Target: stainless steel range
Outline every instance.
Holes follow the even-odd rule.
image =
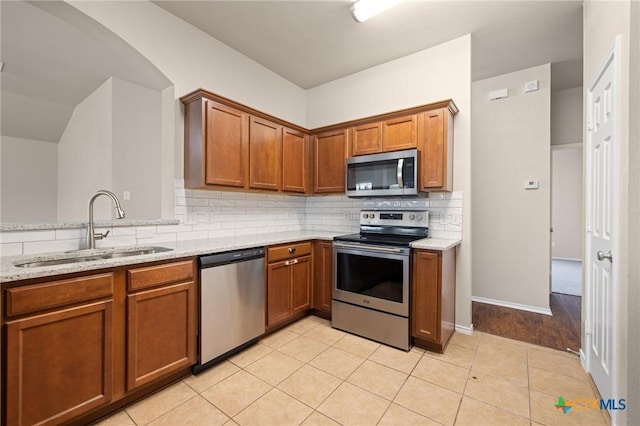
[[[405,350],[410,350],[410,330],[409,326],[411,242],[428,237],[428,211],[398,211],[362,210],[360,214],[360,233],[335,237],[333,244],[334,268],[332,311],[332,326],[336,328]]]

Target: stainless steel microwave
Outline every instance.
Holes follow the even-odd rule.
[[[346,162],[346,196],[351,197],[365,197],[398,196],[417,195],[418,159],[417,149],[407,150],[358,156],[348,158]]]

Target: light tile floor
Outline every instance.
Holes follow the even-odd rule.
[[[559,395],[568,400],[596,397],[577,357],[571,354],[478,332],[472,335],[454,334],[445,354],[437,354],[415,348],[407,353],[333,329],[327,321],[311,315],[263,339],[257,344],[197,376],[191,376],[117,413],[100,423],[105,425],[337,425],[605,425],[609,423],[606,416],[598,410],[572,409],[566,414],[555,408]]]

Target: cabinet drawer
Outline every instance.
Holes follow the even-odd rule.
[[[101,298],[111,296],[113,292],[113,273],[107,273],[50,282],[7,289],[5,293],[6,303],[6,316],[9,317],[48,309]]]
[[[304,242],[302,243],[295,243],[272,247],[267,249],[267,262],[269,263],[293,258],[301,256],[308,255],[311,253],[311,242]]]
[[[159,265],[128,270],[128,291],[135,291],[147,288],[174,283],[193,280],[194,274],[194,264],[193,260],[185,261]]]

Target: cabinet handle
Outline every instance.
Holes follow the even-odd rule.
[[[296,248],[294,247],[290,247],[288,250],[289,253],[292,254],[296,252]]]
[[[292,260],[286,261],[285,264],[287,266],[293,265],[298,263],[298,259],[294,259]]]

